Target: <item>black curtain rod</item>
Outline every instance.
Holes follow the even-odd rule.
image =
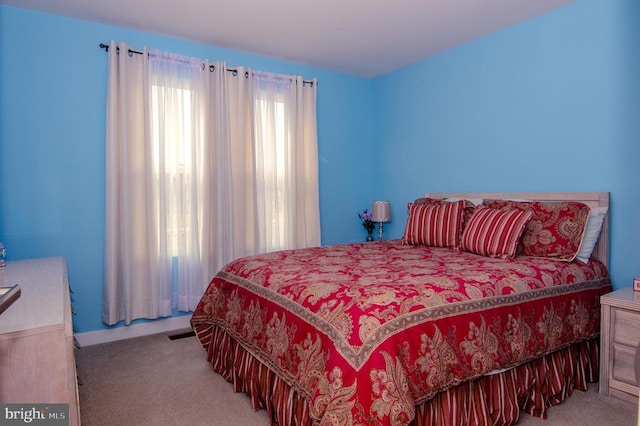
[[[134,54],[138,54],[142,55],[144,53],[143,52],[135,50],[129,48],[127,53]],[[101,48],[108,52],[109,48],[109,45],[100,42],[99,47]],[[226,70],[233,73],[234,77],[239,72],[235,69],[231,68],[227,68]],[[310,84],[312,88],[314,83],[314,82],[310,80],[303,80],[303,84]],[[213,72],[215,68],[214,65],[210,65],[209,68],[210,71]],[[248,78],[248,74],[249,73],[245,72],[245,77]],[[118,47],[117,48],[118,53],[120,49],[119,47]],[[204,63],[203,65],[202,63],[203,67],[204,69]]]

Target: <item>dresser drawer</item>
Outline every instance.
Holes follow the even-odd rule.
[[[635,386],[639,385],[636,370],[636,348],[624,345],[613,343],[613,364],[611,372],[611,377],[617,381],[629,384]]]
[[[640,313],[627,310],[625,309],[617,308],[613,310],[613,341],[616,343],[636,348],[640,342]]]

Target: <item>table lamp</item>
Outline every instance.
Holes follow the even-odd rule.
[[[391,220],[391,216],[390,201],[374,201],[372,204],[372,221],[379,223],[379,240],[383,240],[383,223],[390,222]]]

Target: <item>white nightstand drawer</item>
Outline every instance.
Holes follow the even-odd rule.
[[[636,348],[624,345],[613,343],[613,365],[611,373],[611,377],[616,380],[622,382],[632,385],[637,386],[638,382],[636,375],[635,361],[636,355]]]
[[[614,342],[633,347],[637,347],[640,342],[640,312],[636,312],[624,309],[618,308],[613,311],[614,338]]]

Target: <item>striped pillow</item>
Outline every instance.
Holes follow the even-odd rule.
[[[409,214],[403,238],[403,244],[416,245],[425,245],[435,247],[458,247],[460,236],[465,202],[462,200],[457,202],[445,203],[441,205],[425,205],[409,204]]]
[[[483,204],[483,199],[473,198],[475,199],[463,199],[465,203],[463,216],[461,233],[462,233],[466,224],[471,216],[476,205]],[[451,202],[456,202],[462,199],[455,199],[450,198],[438,199],[426,197],[415,199],[414,204],[435,205],[442,205]]]
[[[484,256],[493,257],[504,259],[514,258],[519,240],[528,222],[533,214],[529,211],[516,210],[506,211],[492,209],[485,206],[477,206],[463,233],[461,241],[461,250]]]

